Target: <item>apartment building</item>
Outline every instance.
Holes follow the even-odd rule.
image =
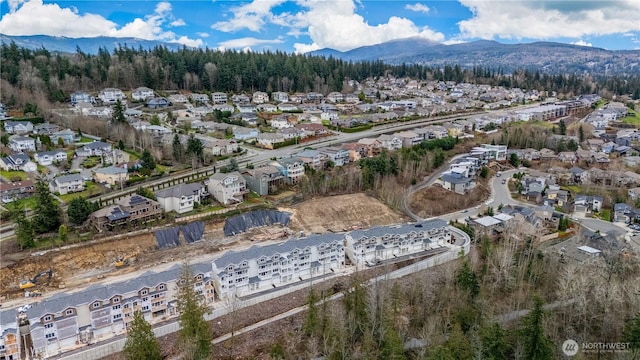
[[[439,218],[424,222],[371,228],[372,229],[351,231],[345,235],[346,245],[346,255],[353,265],[362,265],[373,264],[383,261],[409,255],[443,246],[450,240],[452,235],[447,223]]]
[[[230,251],[212,262],[212,282],[216,292],[221,299],[233,296],[241,296],[308,279],[337,271],[344,267],[344,250],[343,246],[344,234],[324,234],[301,239],[292,239],[283,243],[264,246],[254,246],[247,250],[239,252]]]

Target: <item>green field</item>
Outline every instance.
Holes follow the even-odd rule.
[[[27,179],[28,175],[27,176],[26,172],[20,171],[8,171],[0,170],[0,175],[1,175],[8,180],[11,181],[12,178],[16,177],[20,177],[21,181]]]
[[[87,198],[103,193],[103,188],[92,182],[88,181],[89,182],[85,182],[85,190],[81,192],[76,192],[58,196],[65,202],[68,202],[74,198],[79,197]]]
[[[628,116],[622,119],[623,122],[627,124],[636,126],[640,126],[640,113],[634,110],[628,109],[628,112],[635,114],[632,116]]]
[[[83,136],[81,136],[80,142],[83,143],[89,143],[94,142],[94,140],[90,138]]]

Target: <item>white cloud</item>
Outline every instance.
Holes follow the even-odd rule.
[[[44,4],[42,0],[11,0],[10,12],[4,15],[0,20],[0,27],[6,35],[35,35],[44,34],[53,36],[84,37],[110,36],[115,37],[131,37],[149,40],[158,40],[183,44],[190,46],[201,46],[203,43],[201,39],[191,39],[186,36],[179,36],[173,32],[164,30],[164,26],[178,26],[182,20],[174,18],[171,12],[172,8],[170,2],[159,2],[156,6],[153,13],[142,18],[138,18],[120,27],[115,23],[99,15],[88,13],[80,14],[75,7],[61,7],[57,4]]]
[[[469,19],[458,22],[462,38],[475,38],[492,39],[496,38],[513,39],[529,38],[534,39],[548,39],[564,37],[577,38],[590,35],[607,35],[640,30],[640,22],[636,16],[640,11],[640,1],[634,0],[600,1],[558,1],[548,0],[531,1],[527,0],[495,1],[460,0],[461,4],[472,10],[473,16]]]
[[[273,18],[273,15],[270,9],[281,4],[286,0],[254,0],[253,2],[240,6],[233,7],[229,10],[233,13],[233,17],[229,20],[217,22],[210,26],[214,29],[225,32],[232,32],[244,29],[247,29],[256,32],[260,31],[269,19]]]
[[[580,46],[591,47],[593,46],[592,43],[589,43],[582,40],[577,40],[579,41],[571,42],[570,43],[570,44]]]
[[[445,45],[452,45],[465,43],[468,42],[460,39],[450,39],[443,42],[441,42]]]
[[[290,26],[294,29],[306,28],[312,41],[311,44],[298,43],[294,45],[296,52],[302,53],[321,48],[331,48],[343,51],[366,45],[371,45],[396,39],[412,37],[421,37],[440,42],[444,40],[444,35],[427,27],[419,27],[409,19],[391,16],[386,23],[371,25],[360,15],[355,12],[356,8],[355,3],[351,0],[324,1],[320,0],[301,0],[300,5],[308,9],[297,14],[288,16],[292,19]]]
[[[415,3],[417,4],[409,4],[405,5],[405,9],[417,12],[429,13],[430,9],[429,7],[425,5],[420,3]]]
[[[285,41],[281,38],[273,39],[259,39],[251,37],[246,37],[242,38],[234,39],[223,41],[218,44],[218,48],[229,49],[241,49],[253,47],[260,45],[277,44],[283,43]]]
[[[182,19],[176,19],[169,24],[174,27],[185,26],[186,24],[186,22]]]
[[[200,36],[198,37],[206,38],[210,36],[208,33],[204,32],[197,32],[196,35]]]

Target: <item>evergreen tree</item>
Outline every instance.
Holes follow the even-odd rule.
[[[305,322],[303,326],[304,333],[308,336],[314,335],[317,331],[319,326],[319,318],[317,306],[318,297],[313,289],[314,288],[310,288],[307,300],[307,304],[308,308],[307,315]]]
[[[36,195],[35,196],[35,202],[33,224],[35,232],[40,234],[49,232],[56,231],[61,223],[61,214],[60,209],[54,202],[53,196],[51,195],[47,181],[43,178],[39,178],[36,183],[35,188]]]
[[[34,236],[35,235],[32,222],[28,219],[26,217],[24,209],[16,203],[13,203],[9,208],[11,220],[12,219],[16,225],[15,233],[18,243],[22,249],[35,247]]]
[[[491,325],[482,329],[481,334],[482,350],[483,358],[489,360],[504,360],[508,359],[508,353],[511,347],[507,339],[507,333],[497,322]]]
[[[136,311],[127,333],[127,339],[123,351],[127,359],[132,360],[144,359],[149,360],[160,360],[162,357],[160,345],[153,332],[150,324],[145,320],[142,311]]]
[[[180,314],[180,327],[179,336],[181,352],[186,358],[195,360],[208,359],[211,354],[212,348],[211,340],[212,334],[210,324],[203,318],[209,311],[201,295],[194,289],[195,283],[194,274],[193,270],[189,264],[185,262],[178,282],[177,307]]]
[[[75,197],[69,202],[67,210],[67,216],[70,223],[74,225],[81,225],[87,220],[91,213],[97,210],[98,205],[82,197]]]
[[[460,323],[455,323],[450,333],[445,345],[450,355],[452,355],[454,359],[473,359],[473,351],[471,345],[468,340],[461,328]]]
[[[579,142],[581,143],[585,141],[585,136],[584,132],[583,125],[580,125],[578,130]]]
[[[631,350],[635,356],[640,357],[640,311],[635,317],[627,321],[624,327],[623,334],[623,341],[629,343]]]
[[[121,138],[118,142],[118,144],[117,148],[124,151],[125,147],[124,143],[122,139]]]
[[[550,339],[545,335],[543,326],[544,316],[543,303],[541,297],[534,297],[534,308],[523,318],[520,333],[523,343],[523,359],[528,360],[547,360],[553,358],[553,345]]]
[[[156,164],[154,159],[148,149],[144,149],[144,150],[140,158],[141,164],[141,171],[144,175],[148,175],[152,173],[155,169],[156,168]]]
[[[476,274],[471,267],[469,260],[465,259],[456,277],[456,282],[457,286],[461,289],[469,292],[471,298],[475,298],[479,294],[480,290],[478,279]]]
[[[113,109],[112,118],[113,122],[118,123],[126,123],[125,110],[124,106],[119,99],[114,106]]]
[[[560,120],[559,123],[559,130],[561,135],[566,135],[566,125],[564,120]]]
[[[513,153],[510,155],[509,162],[512,166],[517,167],[520,165],[520,160],[517,154],[515,153]]]
[[[175,161],[179,161],[182,159],[184,152],[184,147],[180,140],[180,138],[178,134],[176,134],[178,133],[174,134],[172,145],[172,149],[173,157]]]

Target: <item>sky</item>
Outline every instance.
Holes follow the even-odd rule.
[[[213,0],[135,1],[109,0],[0,0],[0,33],[7,35],[44,35],[74,37],[94,37],[98,36],[129,37],[178,43],[190,46],[215,49],[234,49],[248,51],[280,51],[302,53],[323,48],[330,48],[342,51],[401,38],[420,37],[447,44],[463,43],[481,39],[494,40],[504,43],[527,43],[537,41],[550,41],[603,48],[611,50],[640,49],[640,0],[571,0],[559,1],[537,0],[464,0],[416,1],[318,0],[255,0],[251,1]]]

